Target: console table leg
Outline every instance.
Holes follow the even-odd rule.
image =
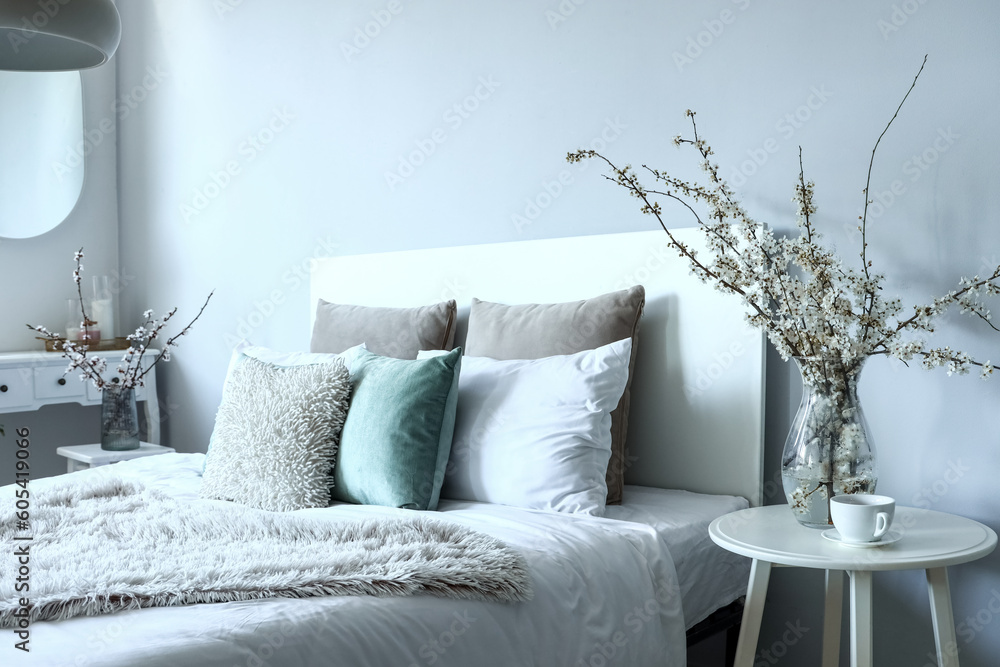
[[[839,667],[842,606],[843,600],[843,570],[826,570],[826,577],[824,619],[822,645],[823,649],[822,660],[822,667]]]
[[[753,559],[747,593],[734,663],[734,667],[753,667],[755,654],[760,630],[767,588],[772,565],[770,562]]]
[[[873,660],[872,623],[872,571],[851,571],[850,575],[851,579],[851,597],[850,604],[851,626],[851,667],[871,667]]]
[[[155,391],[150,391],[148,398],[145,402],[145,409],[147,433],[147,441],[153,444],[160,444],[160,411],[158,399]]]
[[[947,571],[946,567],[926,569],[926,577],[931,607],[933,629],[937,654],[937,663],[939,667],[959,667],[958,650],[953,612],[950,597],[950,589]]]

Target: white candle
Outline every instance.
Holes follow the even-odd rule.
[[[91,304],[91,311],[89,314],[92,320],[96,320],[98,329],[100,330],[103,338],[110,339],[114,337],[113,310],[112,301],[111,297],[103,299],[94,299]]]

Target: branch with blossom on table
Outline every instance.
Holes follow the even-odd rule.
[[[846,267],[834,250],[826,248],[814,223],[814,183],[805,179],[800,147],[799,172],[793,200],[797,205],[797,237],[779,236],[753,218],[740,203],[731,187],[720,176],[720,166],[712,161],[713,150],[699,134],[694,112],[688,110],[693,135],[675,137],[674,145],[694,147],[709,182],[705,185],[684,180],[642,164],[643,173],[654,183],[648,187],[630,165],[620,167],[598,151],[582,150],[566,155],[570,163],[597,157],[610,167],[610,175],[604,176],[641,201],[641,212],[655,217],[669,238],[669,243],[689,264],[696,277],[722,291],[739,296],[748,308],[748,323],[764,331],[783,359],[798,358],[805,382],[825,384],[831,392],[843,391],[844,379],[872,355],[885,355],[906,362],[917,359],[927,368],[946,366],[949,374],[966,374],[975,366],[984,380],[992,375],[994,366],[948,346],[932,347],[926,341],[940,317],[953,307],[979,318],[997,332],[985,299],[1000,294],[1000,265],[987,276],[961,277],[956,288],[924,304],[904,309],[899,299],[885,297],[885,275],[874,271],[867,252],[868,197],[872,168],[878,145],[912,91],[926,63],[926,57],[904,98],[873,148],[865,189],[865,207],[858,226],[861,236],[860,267]],[[703,258],[674,236],[664,220],[660,199],[681,205],[693,216],[709,243],[712,255]]]
[[[176,346],[179,338],[187,334],[203,313],[214,293],[210,292],[197,314],[178,334],[164,338],[165,329],[177,312],[176,306],[161,318],[156,318],[152,310],[147,310],[143,313],[141,325],[125,338],[129,341],[129,346],[121,360],[114,380],[105,379],[104,374],[107,369],[107,358],[89,353],[90,328],[98,324],[88,316],[81,286],[82,262],[84,255],[82,248],[73,255],[76,265],[73,275],[81,308],[83,341],[68,340],[40,325],[26,325],[31,329],[41,334],[41,338],[52,342],[70,362],[65,373],[79,372],[81,381],[91,381],[97,389],[102,390],[111,383],[123,389],[136,388],[144,385],[144,378],[157,363],[169,361],[171,357],[171,349]],[[151,363],[143,364],[146,353],[155,354]],[[161,341],[162,345],[158,349],[150,347]]]

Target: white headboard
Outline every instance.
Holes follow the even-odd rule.
[[[747,326],[738,299],[719,292],[690,275],[687,263],[666,245],[667,237],[662,230],[336,257],[317,262],[311,278],[311,305],[319,298],[337,303],[390,307],[412,307],[454,298],[458,302],[460,321],[455,344],[464,342],[469,306],[473,297],[508,304],[576,301],[641,283],[646,288],[646,308],[640,327],[628,431],[626,483],[743,496],[756,506],[762,501],[764,334]],[[707,252],[698,229],[679,229],[674,234],[691,246]]]

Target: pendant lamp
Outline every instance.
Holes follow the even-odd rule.
[[[0,0],[0,70],[23,71],[65,71],[91,68],[104,64],[112,57],[120,42],[121,32],[120,16],[112,0]]]

